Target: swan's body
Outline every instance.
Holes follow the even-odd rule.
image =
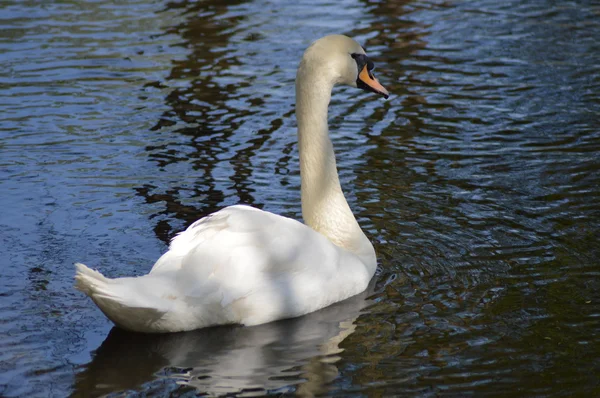
[[[76,287],[87,294],[116,325],[128,330],[144,332],[175,332],[223,324],[255,325],[306,314],[357,294],[365,290],[376,269],[375,251],[356,221],[341,191],[332,145],[328,135],[327,109],[334,84],[356,85],[387,96],[385,89],[375,80],[370,72],[372,65],[357,42],[344,36],[334,35],[320,39],[307,49],[299,67],[296,82],[296,108],[302,184],[302,212],[306,224],[247,206],[230,206],[197,221],[173,240],[168,251],[155,264],[149,274],[141,277],[109,279],[81,264],[77,264]]]

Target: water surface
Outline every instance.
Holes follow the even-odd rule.
[[[592,2],[446,1],[310,1],[284,5],[267,1],[131,2],[120,4],[102,0],[93,2],[7,1],[0,17],[0,249],[3,256],[0,283],[0,396],[95,396],[115,393],[185,396],[197,394],[252,396],[266,393],[351,396],[515,396],[600,396],[600,241],[600,7]],[[330,128],[343,186],[353,210],[378,251],[379,269],[376,282],[368,293],[309,316],[253,328],[220,328],[167,336],[144,336],[116,331],[91,301],[72,288],[73,263],[80,260],[112,277],[146,274],[176,233],[198,218],[226,205],[245,203],[291,217],[301,218],[294,110],[294,75],[301,53],[315,38],[339,32],[359,39],[375,61],[379,79],[394,95],[387,101],[353,89],[336,89],[330,108]]]

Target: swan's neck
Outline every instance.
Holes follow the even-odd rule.
[[[360,228],[345,198],[340,185],[333,148],[328,132],[328,109],[333,83],[324,78],[307,75],[301,66],[296,83],[296,113],[298,125],[299,156],[300,160],[302,213],[305,223],[313,229],[324,235],[337,245],[351,251],[370,262],[375,262],[375,255],[373,247]]]

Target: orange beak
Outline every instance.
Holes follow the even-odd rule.
[[[360,87],[369,90],[384,96],[386,99],[390,96],[388,92],[378,81],[368,69],[366,65],[365,65],[359,75],[358,79],[368,87]]]

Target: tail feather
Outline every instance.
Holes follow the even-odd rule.
[[[127,278],[111,279],[103,276],[100,272],[93,270],[81,263],[76,263],[75,287],[90,297],[107,317],[118,326],[125,329],[135,331],[152,332],[155,327],[160,327],[160,320],[168,311],[165,301],[159,297],[147,295],[145,285],[137,278]]]
[[[103,276],[100,272],[93,270],[85,265],[81,263],[75,263],[76,270],[76,274],[75,278],[76,282],[75,287],[87,295],[91,297],[95,292],[107,285],[111,280]]]

